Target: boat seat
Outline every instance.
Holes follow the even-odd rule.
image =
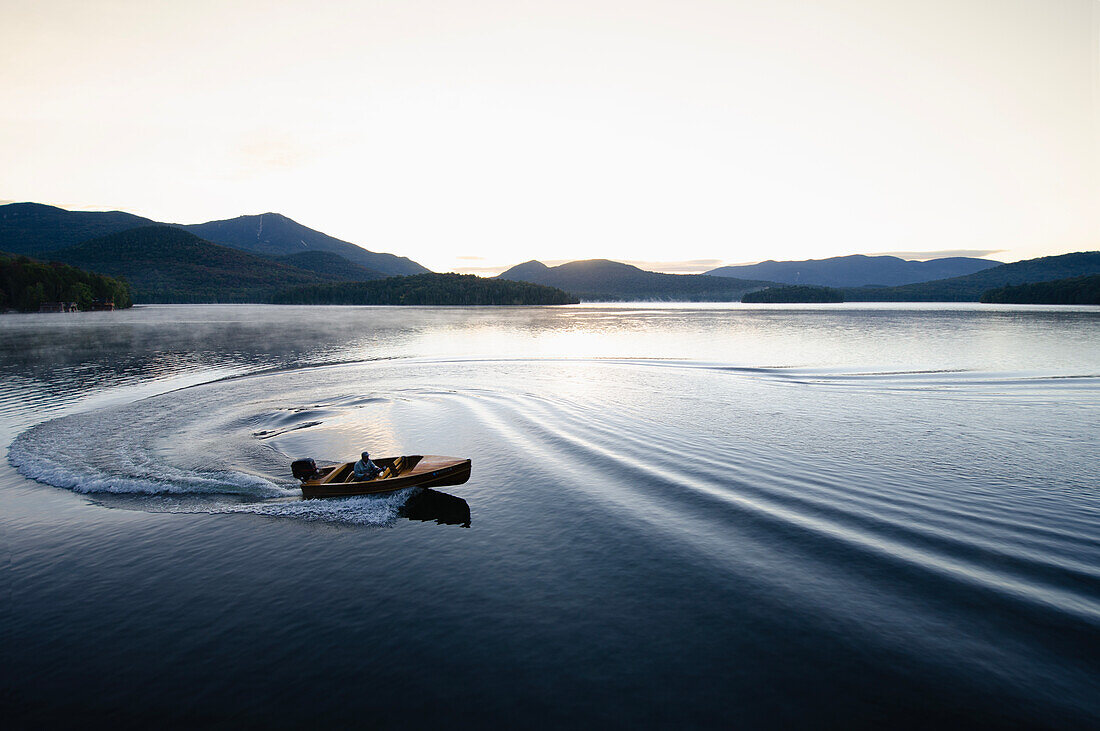
[[[379,476],[381,478],[387,478],[396,476],[404,467],[404,456],[398,456],[391,465],[383,469]]]

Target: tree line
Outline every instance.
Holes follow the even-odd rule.
[[[130,307],[132,303],[129,285],[125,281],[89,272],[58,262],[42,262],[23,256],[0,255],[0,310],[14,309],[24,312],[38,311],[41,305],[48,302],[74,302],[80,310],[90,310],[95,302],[112,302],[116,308]]]
[[[574,304],[579,301],[570,294],[559,289],[523,282],[482,278],[473,275],[441,274],[433,273],[389,278],[367,282],[351,282],[302,286],[286,289],[276,294],[272,301],[277,304],[340,305],[544,305]]]
[[[741,298],[742,303],[839,303],[844,302],[844,294],[840,289],[818,286],[792,285],[793,286],[772,287],[748,293]]]

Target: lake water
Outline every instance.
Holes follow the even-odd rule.
[[[1079,728],[1100,723],[1100,309],[973,305],[585,305],[559,308],[323,308],[255,306],[148,306],[123,312],[0,317],[0,439],[9,447],[0,472],[6,716],[30,726],[77,718],[125,724],[250,725],[732,727],[958,725]],[[342,462],[367,447],[375,455],[427,453],[471,457],[474,475],[464,486],[370,497],[303,501],[288,468],[293,457]]]

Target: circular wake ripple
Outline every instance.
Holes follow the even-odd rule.
[[[23,474],[52,485],[99,495],[174,495],[208,499],[208,509],[255,512],[354,523],[379,523],[392,519],[392,510],[375,511],[379,501],[361,500],[333,510],[331,501],[284,502],[300,493],[287,471],[289,460],[303,456],[339,462],[367,447],[376,453],[438,453],[474,457],[474,485],[518,477],[537,480],[569,475],[558,488],[572,497],[669,524],[704,523],[732,506],[834,536],[900,536],[909,543],[951,540],[998,555],[1006,538],[1015,557],[1025,554],[1079,570],[1079,548],[1097,545],[1089,536],[1097,505],[1081,490],[1096,474],[1080,449],[1050,450],[1052,439],[1072,443],[1077,435],[1054,411],[1042,433],[1047,464],[1020,455],[1017,431],[989,425],[990,410],[1009,414],[1034,393],[1065,382],[983,374],[841,374],[667,361],[407,361],[360,363],[282,371],[225,380],[176,391],[120,407],[48,421],[21,434],[10,447],[10,460]],[[1076,509],[1069,511],[1033,483],[1049,483],[1053,459],[1066,460],[1057,487]]]
[[[473,478],[454,492],[471,500],[466,513],[490,515],[489,525],[521,530],[525,521],[594,515],[609,534],[642,532],[653,551],[672,552],[737,579],[745,591],[773,597],[893,653],[920,645],[924,654],[997,673],[1011,685],[1013,664],[997,646],[967,647],[939,631],[959,610],[948,598],[962,594],[991,609],[968,616],[975,633],[1023,633],[1028,625],[1057,625],[1057,638],[1085,637],[1100,628],[1100,546],[1097,466],[1078,429],[1092,404],[1065,396],[1064,383],[1024,378],[943,374],[854,376],[651,361],[415,361],[343,365],[269,373],[204,384],[103,411],[55,419],[23,432],[10,447],[10,458],[23,474],[57,486],[94,494],[104,503],[157,511],[236,513],[358,526],[393,525],[415,491],[332,500],[303,500],[287,468],[294,457],[341,462],[365,447],[378,454],[431,453],[473,457]],[[1077,693],[1089,669],[1064,655],[1050,663],[1050,673],[1067,679],[1066,693]]]

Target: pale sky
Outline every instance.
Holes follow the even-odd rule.
[[[492,273],[531,258],[552,262],[598,257],[634,262],[665,271],[701,271],[727,263],[895,252],[912,259],[966,252],[1005,261],[1100,247],[1100,2],[1094,0],[407,0],[360,2],[0,0],[0,199],[48,203],[74,209],[121,209],[162,221],[188,223],[273,211],[368,249],[406,255],[433,269]]]

